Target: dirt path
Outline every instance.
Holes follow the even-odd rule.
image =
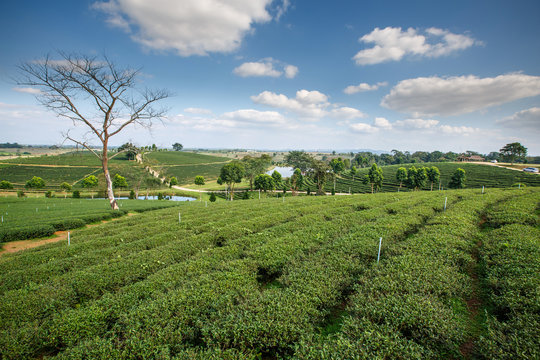
[[[5,254],[9,253],[13,253],[29,249],[38,247],[46,244],[51,243],[62,241],[67,241],[68,235],[68,230],[64,231],[58,231],[54,233],[51,237],[44,239],[34,239],[15,241],[9,242],[4,244],[0,253],[0,257]],[[99,226],[103,224],[121,219],[122,217],[117,218],[113,218],[110,220],[104,220],[99,223],[91,224],[86,225],[86,226],[82,228],[89,228]],[[135,215],[135,213],[128,213],[127,216],[131,216]]]

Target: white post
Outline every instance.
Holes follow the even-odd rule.
[[[285,194],[283,194],[283,198],[282,196],[283,199],[283,202],[285,202]]]
[[[484,184],[482,187],[482,194],[484,194]]]
[[[181,215],[180,211],[178,215],[179,223],[181,223]]]
[[[38,212],[38,208],[36,208],[36,212]]]
[[[447,197],[445,197],[444,207],[444,211],[446,211],[447,203]]]
[[[261,197],[261,192],[259,188],[259,201]]]
[[[70,244],[70,231],[68,231],[68,247]]]
[[[380,259],[380,255],[382,243],[382,237],[380,237],[379,248],[378,253],[377,264],[378,264]]]
[[[1,221],[3,224],[4,221],[3,214],[1,217]]]
[[[520,190],[520,185],[522,184],[518,183],[518,187]]]

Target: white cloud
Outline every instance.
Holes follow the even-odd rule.
[[[357,85],[351,85],[346,87],[343,91],[346,95],[347,94],[351,95],[359,92],[373,91],[379,89],[379,88],[387,85],[387,82],[380,82],[375,84],[371,85],[367,83],[361,83]]]
[[[162,50],[175,50],[180,56],[203,55],[213,52],[231,52],[238,48],[246,34],[252,32],[254,23],[264,23],[270,21],[272,17],[266,9],[273,0],[237,0],[233,1],[215,0],[185,0],[181,1],[167,0],[142,1],[138,0],[111,0],[106,2],[102,1],[94,3],[93,7],[107,14],[107,22],[111,25],[118,27],[131,34],[132,39],[151,49]],[[281,13],[286,10],[285,3],[281,8]]]
[[[387,27],[383,29],[375,28],[372,32],[361,37],[359,41],[370,44],[375,44],[372,48],[362,50],[357,53],[353,58],[358,65],[368,65],[391,61],[398,61],[407,55],[413,55],[429,57],[437,57],[444,56],[456,51],[468,48],[479,42],[467,35],[449,33],[449,31],[436,28],[430,28],[423,32],[416,29],[410,28],[404,31],[399,27]]]
[[[184,109],[185,110],[183,111],[187,113],[194,114],[208,115],[212,114],[212,111],[208,109],[191,107]]]
[[[233,70],[234,74],[243,77],[262,77],[266,76],[271,77],[278,77],[282,75],[282,72],[277,70],[273,68],[273,64],[269,62],[264,63],[262,62],[246,62],[241,65]]]
[[[331,110],[330,115],[340,119],[344,119],[351,120],[359,118],[363,118],[367,117],[367,115],[361,111],[357,109],[349,107],[340,107]]]
[[[298,71],[297,67],[293,65],[288,65],[281,62],[272,58],[267,58],[261,60],[257,62],[246,62],[237,67],[233,71],[233,73],[239,76],[244,77],[279,77],[283,75],[287,78],[293,78],[297,75]]]
[[[540,131],[540,107],[535,107],[528,109],[517,112],[511,116],[495,121],[499,124],[505,127],[524,130]]]
[[[17,92],[26,93],[30,94],[37,95],[42,93],[41,90],[34,88],[28,88],[30,87],[22,88],[16,87],[12,89]]]
[[[479,78],[474,75],[444,78],[438,77],[423,77],[401,81],[383,98],[381,105],[390,109],[419,116],[443,116],[458,115],[468,113],[489,107],[528,97],[540,95],[540,76],[531,76],[518,73],[513,73],[490,78]]]
[[[482,131],[481,129],[477,128],[470,127],[464,126],[457,126],[441,125],[439,128],[443,133],[451,135],[470,135]]]
[[[310,91],[303,89],[296,92],[295,98],[290,98],[282,94],[277,94],[269,91],[265,91],[255,96],[250,97],[256,103],[269,106],[280,109],[290,111],[297,114],[305,120],[318,120],[324,117],[329,116],[341,119],[352,119],[361,118],[367,116],[362,112],[355,108],[339,106],[328,101],[328,96],[318,91]]]
[[[369,124],[363,123],[353,123],[355,124],[350,124],[349,127],[353,132],[368,134],[370,134],[378,132],[379,130],[378,128]]]
[[[273,111],[260,111],[252,109],[242,109],[231,112],[227,112],[221,116],[226,119],[249,124],[260,125],[282,125],[286,123],[285,117],[281,114],[277,112]]]
[[[374,121],[374,125],[375,127],[383,129],[388,130],[392,129],[392,125],[387,119],[380,117],[376,117]]]
[[[408,119],[404,120],[399,120],[394,123],[395,126],[400,127],[404,129],[428,129],[433,128],[439,124],[439,121],[435,120],[413,119]]]
[[[293,65],[286,65],[284,69],[286,79],[287,78],[293,78],[297,75],[299,70],[298,67],[297,67]]]

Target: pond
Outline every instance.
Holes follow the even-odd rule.
[[[164,200],[179,201],[193,201],[197,200],[197,199],[193,197],[175,196],[164,196]],[[147,197],[143,195],[136,198],[139,200],[146,200],[144,199],[151,200],[158,200],[158,196],[149,196]],[[116,200],[125,200],[130,199],[127,197],[115,197]],[[93,198],[96,199],[106,199],[104,198]]]
[[[294,168],[290,167],[276,167],[269,171],[265,173],[269,175],[270,175],[275,171],[279,172],[282,176],[284,178],[288,178],[292,176],[294,172]]]

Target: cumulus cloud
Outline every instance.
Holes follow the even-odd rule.
[[[416,116],[441,116],[460,115],[523,98],[540,95],[540,76],[533,76],[517,73],[489,78],[479,78],[474,75],[443,78],[434,76],[403,80],[391,89],[390,93],[383,98],[381,105],[392,110],[412,114]]]
[[[261,92],[260,94],[250,97],[255,103],[264,105],[293,112],[303,118],[309,120],[317,120],[327,116],[331,116],[335,118],[344,119],[353,119],[367,116],[364,113],[357,109],[349,107],[344,107],[333,104],[328,101],[328,96],[316,90],[310,91],[303,89],[296,92],[295,98],[290,98],[283,94],[278,94],[268,91]]]
[[[272,111],[260,111],[252,109],[242,109],[231,112],[227,112],[221,116],[226,119],[249,124],[260,125],[266,124],[267,125],[283,125],[287,122],[284,116],[278,112]]]
[[[346,94],[351,95],[360,92],[372,91],[377,90],[381,87],[386,86],[388,82],[378,82],[378,83],[371,85],[367,83],[361,83],[357,85],[351,85],[346,87],[343,91]]]
[[[385,118],[380,117],[376,117],[374,121],[374,126],[378,128],[387,130],[392,129],[392,124]]]
[[[435,120],[413,119],[407,119],[405,120],[399,120],[395,122],[395,126],[405,129],[428,129],[433,128],[439,124],[439,120]]]
[[[286,79],[287,78],[293,78],[297,75],[299,70],[298,67],[297,67],[293,65],[286,65],[284,69]]]
[[[437,57],[444,56],[456,51],[462,50],[480,43],[468,35],[459,34],[455,34],[443,29],[434,28],[430,28],[422,32],[416,29],[410,28],[404,31],[399,27],[387,27],[383,29],[375,28],[372,32],[361,37],[358,41],[368,44],[375,44],[372,48],[365,49],[358,52],[353,58],[358,65],[369,65],[392,61],[398,61],[407,55],[412,55],[428,57]]]
[[[370,134],[378,132],[379,130],[378,128],[369,124],[363,123],[352,123],[354,124],[349,124],[349,127],[353,132],[366,134]]]
[[[132,39],[151,49],[176,51],[180,56],[203,55],[214,52],[228,53],[237,49],[246,35],[253,31],[253,24],[269,22],[273,18],[266,8],[273,0],[237,0],[233,1],[215,0],[186,0],[180,1],[168,0],[141,1],[137,0],[110,0],[93,3],[93,8],[105,13],[107,17],[106,21],[111,25],[119,28],[131,34]],[[277,10],[280,16],[287,8],[288,0]]]
[[[41,94],[41,90],[35,88],[31,88],[27,87],[23,88],[16,87],[12,89],[17,92],[26,93],[36,95]]]
[[[438,128],[444,133],[450,135],[469,135],[480,132],[481,130],[482,129],[464,126],[458,126],[442,125]]]
[[[233,73],[239,76],[244,77],[279,77],[283,75],[287,78],[294,78],[298,72],[298,67],[291,65],[283,65],[282,63],[271,58],[267,58],[257,62],[246,62],[237,67],[233,71]]]
[[[517,112],[510,116],[496,121],[496,123],[500,124],[505,127],[519,129],[536,131],[540,131],[540,107],[534,107],[529,109],[528,109]]]

